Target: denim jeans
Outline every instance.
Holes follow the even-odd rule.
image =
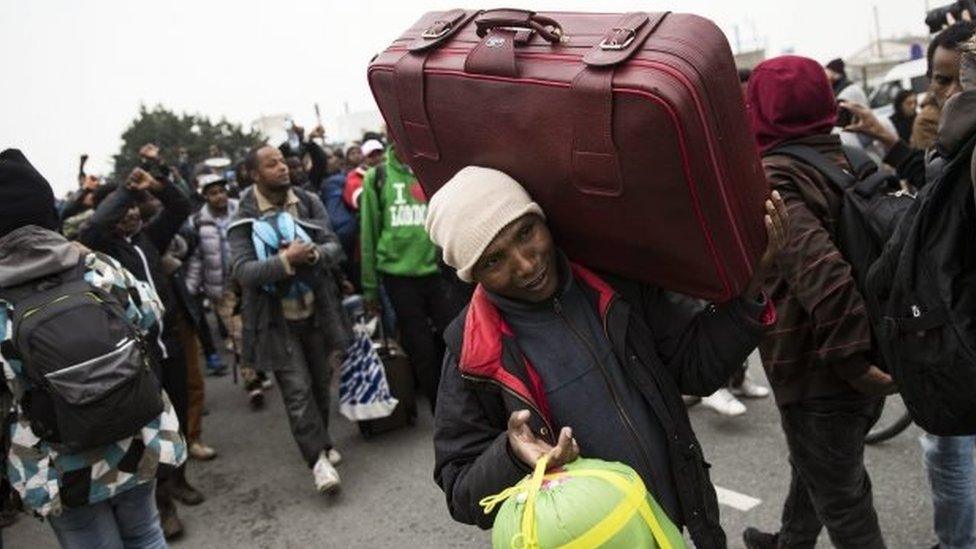
[[[148,482],[114,496],[105,501],[74,508],[66,508],[60,516],[53,516],[48,519],[63,549],[163,549],[167,547],[159,521],[159,516],[153,495],[155,482]]]
[[[976,436],[963,436],[947,437],[925,434],[920,439],[923,452],[923,460],[928,476],[932,492],[934,511],[934,528],[942,549],[976,548],[976,487],[976,476],[974,476],[974,447]]]

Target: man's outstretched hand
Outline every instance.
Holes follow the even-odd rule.
[[[532,469],[543,455],[549,455],[548,469],[557,468],[573,461],[579,457],[579,447],[572,435],[572,428],[564,427],[560,432],[556,447],[552,446],[545,441],[535,436],[527,424],[531,413],[527,410],[521,410],[512,413],[508,421],[508,443],[514,455]]]

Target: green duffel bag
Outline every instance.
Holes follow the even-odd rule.
[[[627,465],[594,459],[579,459],[557,470],[546,472],[548,458],[542,458],[537,464],[534,474],[496,495],[488,497],[480,502],[487,515],[501,504],[493,525],[492,544],[494,549],[535,549],[550,548],[573,549],[614,548],[628,549],[635,548],[684,549],[685,545],[681,533],[649,493],[639,475]]]

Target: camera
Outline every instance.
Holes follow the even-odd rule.
[[[835,124],[834,123],[835,127],[844,128],[850,125],[854,122],[854,115],[852,111],[845,107],[838,104],[837,109],[837,116]]]
[[[957,21],[962,19],[962,11],[969,11],[970,15],[976,17],[976,0],[957,0],[953,3],[930,10],[926,15],[925,22],[928,25],[930,33],[938,33],[946,23],[947,15],[951,14]]]

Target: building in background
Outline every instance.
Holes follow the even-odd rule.
[[[736,67],[740,69],[751,69],[766,59],[766,48],[759,48],[747,51],[741,51],[735,54],[734,57]]]
[[[349,112],[335,116],[326,118],[326,129],[329,142],[339,142],[348,143],[360,140],[365,132],[382,132],[385,127],[385,123],[378,109]]]
[[[847,68],[848,77],[852,80],[858,81],[867,88],[875,87],[887,72],[895,66],[910,60],[924,58],[926,49],[929,43],[929,36],[906,36],[899,38],[884,38],[880,40],[874,40],[863,48],[844,58]]]

